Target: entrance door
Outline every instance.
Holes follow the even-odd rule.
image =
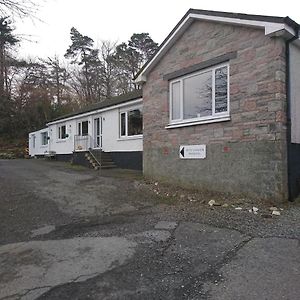
[[[99,117],[94,119],[94,148],[102,148],[102,117]]]

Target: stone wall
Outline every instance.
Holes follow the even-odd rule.
[[[144,112],[144,174],[148,177],[164,180],[168,182],[213,191],[226,192],[254,197],[278,199],[287,199],[286,129],[285,68],[285,45],[282,39],[266,37],[263,30],[203,21],[194,21],[182,36],[161,60],[148,76],[143,88]],[[163,79],[164,75],[214,58],[233,51],[237,51],[237,58],[230,60],[230,121],[198,125],[180,128],[165,129],[169,122],[169,82]],[[179,148],[180,144],[207,144],[207,158],[203,160],[180,160],[179,155]]]

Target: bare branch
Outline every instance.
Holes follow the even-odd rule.
[[[20,18],[29,17],[33,18],[37,12],[40,8],[40,4],[35,3],[38,1],[28,0],[0,0],[0,15],[5,16],[19,17]],[[44,2],[44,0],[40,0],[40,2]]]

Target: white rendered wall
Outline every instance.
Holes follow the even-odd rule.
[[[143,139],[141,136],[131,137],[124,137],[120,138],[120,129],[119,131],[120,124],[119,115],[120,111],[123,111],[129,109],[133,109],[137,107],[142,107],[141,106],[131,106],[123,107],[119,109],[115,109],[105,112],[101,114],[103,118],[103,151],[108,152],[122,152],[139,151],[143,151]]]
[[[48,128],[45,128],[38,131],[32,132],[29,135],[29,155],[32,157],[36,155],[44,155],[46,151],[47,153],[49,150],[49,140],[47,145],[42,145],[42,133],[47,132],[48,132]]]
[[[62,120],[55,124],[49,125],[49,135],[50,137],[49,150],[54,151],[58,154],[71,154],[74,150],[74,135],[78,135],[78,123],[84,121],[88,121],[88,134],[94,139],[94,119],[102,116],[102,150],[106,152],[118,152],[143,151],[143,141],[142,136],[120,138],[119,125],[119,113],[124,110],[137,108],[142,106],[141,104],[137,105],[127,105],[120,108],[114,108],[97,113],[92,112],[87,116],[79,115],[69,120],[67,118],[66,121]],[[63,140],[58,140],[58,127],[64,124],[66,125],[66,133],[70,136]]]
[[[74,136],[76,133],[76,124],[75,120],[69,120],[71,121],[62,122],[56,123],[58,124],[49,125],[49,138],[50,136],[49,149],[51,151],[55,151],[57,155],[58,154],[70,154],[73,152],[74,148]],[[62,125],[66,125],[66,132],[69,136],[65,139],[60,140],[58,137],[58,127]]]
[[[291,84],[291,142],[300,144],[300,48],[291,44],[290,49],[290,68],[291,76],[290,80]]]

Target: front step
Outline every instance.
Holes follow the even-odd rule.
[[[90,164],[95,170],[102,169],[106,169],[117,168],[117,167],[112,158],[110,154],[111,153],[104,152],[100,150],[95,150],[89,149],[90,153],[86,153],[85,156],[87,160],[88,160]]]

